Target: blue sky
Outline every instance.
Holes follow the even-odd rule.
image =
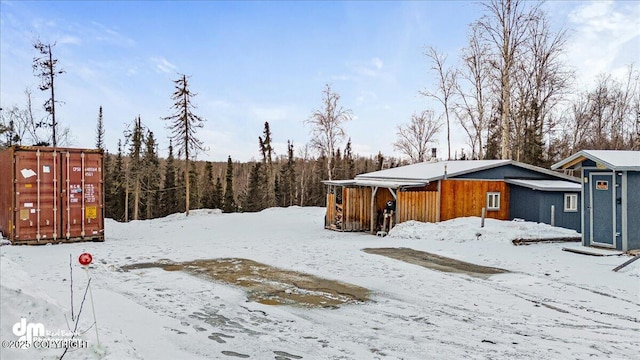
[[[0,1],[0,106],[6,109],[14,104],[25,106],[24,88],[33,88],[35,110],[44,115],[40,105],[47,97],[37,89],[38,80],[33,75],[31,64],[36,53],[31,44],[38,35],[44,42],[58,42],[53,53],[66,73],[57,78],[56,98],[64,102],[58,107],[57,116],[61,124],[70,127],[74,146],[93,147],[95,142],[95,125],[99,106],[103,105],[107,147],[113,153],[126,125],[139,115],[160,140],[161,155],[165,156],[168,145],[166,125],[160,118],[170,115],[172,82],[180,72],[191,76],[192,91],[198,92],[196,113],[208,120],[199,133],[209,150],[198,155],[198,159],[224,161],[228,155],[243,162],[258,156],[257,137],[261,135],[264,121],[270,121],[277,153],[284,154],[287,140],[292,140],[298,149],[309,140],[309,129],[302,123],[321,103],[321,91],[327,82],[341,95],[341,104],[353,110],[354,118],[345,128],[359,155],[374,155],[381,151],[387,155],[399,155],[393,151],[396,127],[409,121],[412,113],[427,109],[442,113],[438,104],[418,94],[421,89],[432,88],[434,78],[423,50],[428,45],[448,54],[450,63],[455,63],[460,49],[465,46],[468,24],[481,16],[481,6],[472,1],[348,2],[314,2],[112,1]],[[566,61],[577,72],[576,89],[593,84],[597,74],[607,71],[620,76],[630,62],[640,65],[640,2],[558,2],[544,4],[556,26],[564,26],[571,29]],[[454,150],[466,146],[462,129],[454,121],[452,140]],[[446,152],[446,134],[442,131],[437,146],[441,155]]]

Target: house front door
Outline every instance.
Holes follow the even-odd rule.
[[[590,219],[591,227],[590,231],[591,237],[591,244],[595,245],[615,248],[615,217],[614,213],[615,209],[615,187],[613,173],[599,173],[590,175]]]

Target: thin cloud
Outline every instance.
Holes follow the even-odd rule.
[[[94,21],[91,22],[92,28],[89,30],[95,40],[100,42],[104,42],[109,44],[116,45],[122,47],[134,47],[136,44],[135,40],[124,35],[112,28],[106,26],[100,23]]]
[[[599,73],[615,73],[624,68],[629,64],[637,60],[640,53],[640,27],[638,21],[640,17],[640,3],[634,2],[604,2],[596,1],[575,9],[568,14],[568,19],[574,31],[567,52],[568,57],[580,71],[579,79],[583,84],[593,81]]]
[[[78,45],[82,42],[80,38],[75,36],[69,35],[64,35],[56,42],[59,44],[67,44]]]
[[[172,74],[176,72],[177,67],[166,59],[162,57],[152,57],[151,60],[154,64],[157,71],[159,72],[166,73],[170,73]]]

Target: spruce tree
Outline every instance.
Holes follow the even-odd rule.
[[[192,99],[196,94],[190,90],[186,75],[182,74],[180,78],[174,81],[176,89],[172,96],[174,103],[172,107],[175,111],[174,114],[163,119],[171,122],[169,128],[172,134],[172,138],[179,150],[184,153],[185,157],[184,171],[183,178],[189,178],[190,164],[191,157],[196,155],[198,151],[204,150],[203,142],[196,137],[196,131],[204,126],[204,119],[199,116],[194,114],[193,111],[196,107],[193,103]],[[185,203],[186,215],[189,216],[190,203],[190,185],[191,181],[185,181],[186,188]]]
[[[44,44],[38,39],[33,44],[34,48],[39,52],[39,56],[34,58],[32,68],[35,73],[42,81],[39,87],[40,91],[49,91],[49,97],[44,104],[44,109],[51,117],[51,123],[39,122],[37,127],[46,126],[52,128],[52,146],[57,147],[57,124],[55,107],[57,102],[55,99],[55,90],[54,81],[57,76],[66,72],[58,68],[58,60],[53,57],[52,52],[52,48],[57,43],[49,44]]]
[[[277,183],[279,186],[278,193],[279,191],[279,206],[292,206],[296,200],[296,185],[295,162],[293,144],[288,140],[287,147],[287,162],[282,167],[280,171],[280,178]]]
[[[343,160],[344,164],[343,168],[344,170],[344,174],[346,179],[353,179],[356,174],[355,167],[355,163],[352,151],[351,144],[351,139],[350,137],[345,148]]]
[[[202,193],[201,204],[203,208],[210,209],[215,209],[214,198],[215,200],[215,185],[213,181],[213,173],[212,169],[213,167],[211,162],[207,161],[205,165],[205,169],[201,183]]]
[[[274,175],[273,172],[273,155],[272,138],[269,123],[265,121],[264,125],[263,136],[259,138],[259,145],[262,156],[263,167],[263,171],[265,175],[263,178],[264,186],[263,185],[264,192],[259,195],[263,198],[264,208],[275,206],[275,197],[274,190],[271,184]]]
[[[236,205],[233,190],[233,165],[230,155],[227,162],[226,179],[223,207],[223,212],[227,213],[236,212]]]
[[[215,187],[214,194],[212,202],[212,209],[222,209],[223,201],[224,198],[223,189],[222,183],[220,177],[217,177]]]
[[[195,162],[190,162],[189,181],[190,182],[189,189],[190,187],[189,196],[191,197],[189,202],[190,210],[196,209],[200,209],[202,207],[200,201],[201,195],[199,183],[198,179],[199,175],[197,171],[196,164]]]
[[[99,108],[98,121],[97,120],[96,134],[96,148],[102,150],[104,150],[104,137],[105,131],[103,121],[103,110],[101,105]]]
[[[264,173],[263,164],[257,161],[253,166],[250,175],[246,196],[243,203],[242,211],[249,212],[254,212],[262,210],[265,208],[263,200],[264,186]]]
[[[141,180],[143,192],[142,196],[143,198],[142,204],[144,217],[148,219],[156,218],[159,214],[159,205],[158,194],[160,187],[160,178],[159,159],[156,150],[157,145],[152,131],[148,131],[144,142],[145,146],[144,156],[142,160],[142,176]]]
[[[113,181],[110,187],[110,196],[105,200],[107,209],[105,212],[105,216],[113,219],[117,221],[123,221],[124,217],[125,201],[126,174],[124,170],[124,165],[121,140],[118,140],[118,149],[111,177]]]
[[[162,194],[162,206],[161,215],[166,216],[172,214],[178,211],[177,207],[176,190],[176,171],[174,162],[174,158],[172,141],[170,140],[168,157],[167,157],[165,165],[165,171],[164,184]]]
[[[128,205],[130,210],[132,210],[133,220],[138,220],[140,215],[140,207],[142,188],[143,167],[142,160],[143,130],[140,116],[138,116],[134,122],[133,130],[128,135],[130,146],[129,156],[130,160],[128,168],[128,174],[127,178],[129,187],[126,190],[132,193],[133,198]]]

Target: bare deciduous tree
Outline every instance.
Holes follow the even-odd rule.
[[[190,206],[189,202],[190,194],[189,178],[190,160],[199,151],[204,150],[203,142],[196,137],[197,129],[202,128],[205,120],[199,116],[194,114],[193,111],[196,107],[191,100],[197,94],[190,91],[187,75],[181,74],[179,79],[174,81],[175,85],[175,91],[172,96],[174,103],[171,108],[175,110],[174,114],[163,119],[171,122],[168,127],[171,132],[171,138],[174,142],[177,149],[181,152],[185,154],[185,160],[184,175],[186,186],[185,207],[187,217],[189,213]]]
[[[516,160],[540,166],[547,166],[544,154],[545,137],[556,127],[556,118],[554,111],[562,99],[570,84],[571,72],[566,69],[562,57],[567,38],[565,30],[552,31],[547,14],[539,8],[528,24],[527,36],[523,46],[523,53],[515,65],[513,82],[514,88],[512,93],[514,109],[512,120],[514,127],[512,149]]]
[[[447,159],[451,160],[451,144],[450,135],[451,131],[450,118],[450,110],[453,98],[456,92],[456,84],[457,72],[453,68],[444,66],[447,58],[446,54],[438,53],[434,47],[429,47],[425,54],[431,61],[432,65],[431,69],[436,73],[438,78],[437,80],[436,91],[430,91],[426,90],[420,92],[421,94],[438,100],[443,106],[445,115],[447,131]]]
[[[312,139],[311,140],[311,147],[327,157],[327,172],[329,181],[333,179],[333,158],[335,151],[340,145],[342,141],[346,136],[343,128],[343,124],[352,119],[352,111],[344,108],[338,104],[340,97],[338,93],[333,92],[330,85],[326,84],[323,94],[323,108],[314,111],[310,118],[305,120],[305,124],[311,126]]]
[[[489,56],[489,50],[487,45],[480,41],[477,24],[471,25],[467,48],[463,48],[462,55],[463,64],[459,74],[459,80],[456,84],[456,90],[459,101],[454,105],[454,109],[461,124],[468,136],[472,150],[471,158],[483,159],[483,139],[487,127],[488,115],[492,109],[491,103]]]
[[[426,156],[430,148],[429,144],[433,142],[433,139],[440,129],[442,124],[434,118],[433,111],[426,110],[418,114],[413,114],[410,123],[404,126],[398,126],[397,133],[398,138],[394,145],[395,149],[410,157],[412,163],[422,162],[426,160]]]
[[[510,136],[512,79],[520,49],[527,38],[528,23],[532,20],[540,4],[538,3],[527,9],[525,0],[492,0],[482,4],[485,8],[485,14],[478,22],[486,41],[491,45],[494,56],[492,63],[499,85],[500,93],[499,98],[501,122],[501,159],[507,159],[511,157],[510,150]]]

